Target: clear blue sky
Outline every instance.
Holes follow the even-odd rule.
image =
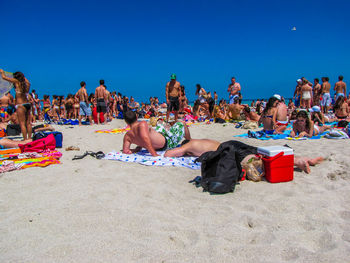
[[[231,76],[235,76],[242,87],[244,98],[266,97],[278,93],[287,97],[292,95],[296,79],[303,76],[311,80],[315,77],[329,76],[332,87],[339,73],[344,75],[344,80],[350,85],[350,36],[349,32],[350,24],[349,12],[350,8],[350,0],[337,1],[287,0],[272,1],[266,0],[188,1],[103,1],[1,1],[1,16],[0,67],[8,71],[22,71],[32,83],[32,88],[37,90],[41,98],[43,94],[65,94],[75,92],[79,87],[80,80],[86,81],[88,92],[93,92],[100,79],[105,79],[108,90],[120,92],[128,96],[133,95],[139,100],[145,100],[152,96],[158,96],[164,100],[164,87],[171,73],[176,73],[181,84],[185,85],[188,97],[194,99],[195,84],[199,83],[208,91],[217,91],[220,97],[227,99],[227,89]],[[297,31],[290,31],[295,26]]]

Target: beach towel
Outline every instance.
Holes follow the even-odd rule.
[[[59,159],[62,155],[62,153],[55,151],[49,151],[51,152],[39,153],[41,154],[33,152],[29,153],[20,153],[12,154],[0,155],[0,173],[16,170],[24,169],[32,167],[46,167],[53,164],[58,164],[60,163]]]
[[[100,130],[95,131],[95,133],[102,133],[117,134],[121,134],[125,133],[131,129],[127,126],[123,128],[112,129],[108,129]]]
[[[305,140],[316,139],[320,139],[325,136],[328,132],[328,131],[318,135],[310,137],[289,137],[291,130],[286,130],[282,133],[284,134],[266,134],[266,133],[262,131],[258,131],[254,132],[252,131],[248,131],[248,133],[243,134],[234,136],[234,137],[249,138],[253,138],[261,140],[271,140],[269,139],[277,140],[281,139],[294,140]]]
[[[349,136],[345,131],[341,130],[331,130],[327,135],[326,133],[325,138],[330,139],[349,139]]]
[[[165,151],[160,151],[156,152],[161,156],[153,157],[147,150],[143,150],[139,152],[134,154],[124,154],[120,152],[113,151],[105,155],[104,159],[109,160],[115,160],[125,162],[131,162],[138,163],[142,165],[151,166],[172,166],[189,168],[197,171],[201,167],[200,163],[195,163],[195,157],[163,157]]]

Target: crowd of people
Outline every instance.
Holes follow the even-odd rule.
[[[15,90],[15,99],[9,92],[0,99],[1,107],[1,123],[19,124],[24,140],[30,139],[32,134],[32,122],[45,120],[56,121],[63,119],[78,119],[80,124],[84,121],[89,124],[104,124],[114,118],[123,119],[126,112],[131,111],[135,112],[138,118],[163,118],[167,123],[171,115],[175,123],[179,118],[187,122],[206,121],[210,120],[218,123],[233,122],[243,120],[263,125],[265,132],[269,134],[283,132],[290,121],[305,119],[306,123],[305,129],[296,125],[295,132],[300,133],[304,129],[307,135],[317,134],[327,128],[326,122],[349,119],[349,106],[350,100],[346,98],[346,85],[341,75],[334,87],[335,94],[332,102],[330,94],[331,87],[328,77],[322,77],[322,83],[316,78],[313,84],[305,78],[298,79],[293,99],[286,105],[283,97],[276,95],[265,101],[264,99],[253,101],[250,105],[242,103],[241,86],[233,76],[227,90],[229,96],[227,101],[222,98],[219,102],[217,92],[206,91],[201,85],[197,83],[195,93],[197,97],[192,106],[186,95],[185,87],[178,81],[176,75],[172,74],[165,87],[166,103],[160,103],[158,97],[150,97],[148,102],[137,103],[132,96],[130,98],[114,91],[112,92],[108,90],[104,80],[100,80],[99,84],[94,93],[88,94],[86,88],[86,83],[82,81],[78,90],[75,94],[69,94],[65,97],[53,95],[52,99],[46,93],[41,100],[35,90],[30,91],[30,83],[21,72],[14,73],[12,78],[5,75],[4,71],[0,70],[2,78],[14,84]],[[307,114],[303,112],[299,109],[305,109]]]

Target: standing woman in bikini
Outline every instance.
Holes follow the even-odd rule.
[[[15,98],[15,102],[17,110],[16,111],[18,120],[24,140],[31,139],[32,132],[31,117],[31,104],[28,100],[28,95],[30,87],[30,83],[21,72],[16,72],[13,74],[13,78],[7,77],[2,69],[0,69],[1,74],[3,79],[8,81],[14,84],[16,94]]]

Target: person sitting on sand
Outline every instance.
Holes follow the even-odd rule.
[[[239,104],[239,100],[238,96],[233,99],[233,104],[230,104],[229,107],[228,115],[231,120],[241,120],[241,112],[244,108],[246,106]]]
[[[309,117],[307,112],[304,110],[302,110],[297,113],[296,120],[293,124],[293,129],[290,134],[290,137],[310,137],[315,136],[321,133],[330,128],[330,126],[319,126],[315,124],[314,123]]]
[[[341,120],[347,119],[349,116],[349,107],[346,101],[345,100],[344,96],[339,96],[334,106],[334,112],[336,117]]]
[[[285,103],[283,98],[280,95],[276,94],[273,96],[276,97],[278,100],[278,102],[276,106],[276,113],[274,116],[273,122],[275,123],[274,130],[275,128],[275,134],[281,134],[286,130],[288,123],[288,112],[287,107]]]
[[[148,125],[146,121],[142,121],[138,122],[137,119],[136,113],[131,111],[127,111],[124,116],[125,122],[130,126],[130,130],[125,135],[123,141],[123,153],[128,154],[134,153],[139,151],[143,148],[145,148],[149,151],[152,156],[158,156],[156,150],[163,151],[163,150],[175,148],[180,142],[183,138],[187,139],[191,139],[189,130],[186,124],[182,122],[178,122],[174,123],[172,127],[169,128],[158,124],[154,131],[154,129]],[[138,146],[134,149],[130,149],[131,144],[135,144]]]
[[[247,105],[245,108],[244,106],[243,112],[245,116],[245,119],[248,121],[253,121],[258,122],[260,118],[260,116],[255,112],[251,111],[251,110]]]
[[[213,115],[214,115],[214,119],[215,123],[226,123],[227,115],[226,106],[221,107],[218,105],[217,104],[214,108]]]
[[[211,151],[216,151],[221,143],[217,141],[209,139],[193,139],[189,140],[185,140],[180,147],[165,151],[164,157],[176,157],[187,156],[198,157],[206,152]],[[314,158],[306,157],[294,156],[294,166],[302,170],[307,173],[310,173],[310,165],[313,166],[322,162],[325,159],[322,157],[318,157]],[[251,158],[258,160],[263,161],[255,155],[250,154],[243,159],[241,163],[243,165],[247,163]]]
[[[263,111],[261,116],[259,120],[259,126],[261,122],[262,123],[264,128],[263,130],[266,134],[270,135],[274,134],[274,129],[275,125],[274,121],[276,118],[277,111],[276,110],[276,106],[278,102],[278,99],[275,97],[271,97],[268,101],[264,110]]]

